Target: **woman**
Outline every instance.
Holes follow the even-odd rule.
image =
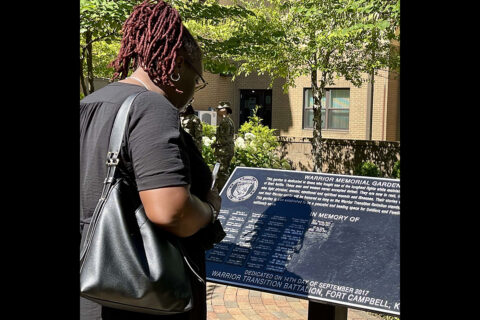
[[[119,53],[112,65],[116,71],[113,79],[120,77],[120,81],[112,83],[84,98],[80,103],[81,121],[80,133],[81,231],[86,230],[101,192],[106,171],[105,161],[110,133],[116,113],[125,99],[132,94],[139,93],[132,105],[117,170],[134,179],[147,216],[153,223],[181,238],[189,258],[196,265],[205,281],[205,252],[217,239],[212,239],[212,226],[222,202],[217,190],[209,190],[212,183],[210,170],[203,160],[191,137],[182,130],[179,123],[179,111],[191,101],[194,93],[206,85],[202,76],[202,54],[198,45],[183,24],[177,11],[162,1],[155,4],[146,1],[136,7],[123,26],[123,36]],[[192,282],[195,305],[191,311],[173,316],[156,316],[119,310],[100,306],[86,299],[81,298],[81,319],[206,319],[206,287],[198,280]],[[135,70],[130,77],[126,78],[129,68]]]

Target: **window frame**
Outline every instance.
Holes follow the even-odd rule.
[[[325,124],[325,128],[322,128],[322,130],[348,132],[350,127],[350,109],[351,111],[350,104],[348,109],[342,108],[330,108],[331,102],[331,90],[349,90],[349,102],[351,101],[350,99],[351,87],[335,87],[333,88],[325,88],[325,105],[323,110],[325,110],[325,118],[322,117],[323,123]],[[348,128],[346,129],[328,128],[328,118],[329,110],[349,110],[349,115]],[[302,130],[313,130],[313,125],[310,127],[305,127],[305,122],[306,110],[312,110],[312,112],[314,107],[306,108],[306,94],[307,90],[312,90],[312,87],[304,87],[303,93],[302,116]]]

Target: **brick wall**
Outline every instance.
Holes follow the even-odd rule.
[[[232,103],[234,91],[234,82],[232,82],[232,77],[221,76],[217,74],[212,74],[204,71],[203,77],[208,84],[205,88],[197,92],[194,96],[195,100],[193,104],[195,110],[208,110],[209,107],[216,107],[220,101],[229,101]]]
[[[388,86],[387,99],[387,111],[386,118],[385,137],[381,140],[394,141],[400,141],[400,76],[394,73],[389,75]]]

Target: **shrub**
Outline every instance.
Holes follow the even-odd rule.
[[[211,139],[215,137],[216,131],[216,126],[208,124],[209,123],[202,122],[202,132],[204,137],[207,137]]]
[[[203,134],[202,141],[202,155],[205,161],[211,170],[213,170],[214,165],[216,161],[213,150],[212,145],[215,140],[216,126],[208,124],[209,123],[202,123],[202,130]]]
[[[382,319],[387,320],[400,320],[400,317],[394,316],[383,314],[376,313],[372,312],[366,312],[369,314],[375,317],[376,317],[380,316]]]
[[[356,169],[354,174],[357,175],[362,176],[379,177],[380,175],[380,170],[373,162],[367,161],[365,162],[364,162]]]
[[[400,160],[399,160],[395,162],[392,173],[393,178],[398,179],[400,179]]]
[[[234,155],[230,164],[230,173],[237,166],[281,169],[292,170],[290,163],[287,159],[282,159],[278,154],[276,150],[280,145],[275,135],[275,129],[271,129],[261,124],[262,119],[257,116],[258,105],[254,112],[254,116],[249,117],[249,121],[245,122],[239,129],[238,134],[235,140]],[[212,170],[216,161],[213,150],[212,144],[215,140],[216,127],[203,122],[203,141],[202,154],[207,164]]]
[[[261,123],[262,119],[257,116],[258,106],[256,106],[253,113],[254,115],[249,117],[249,120],[243,124],[239,129],[237,138],[235,140],[235,147],[234,156],[229,167],[232,171],[236,166],[268,168],[292,170],[290,162],[286,159],[280,157],[276,150],[280,145],[275,134],[276,129],[271,129]]]

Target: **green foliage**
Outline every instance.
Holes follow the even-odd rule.
[[[383,314],[376,313],[372,312],[366,312],[369,314],[373,316],[380,316],[382,319],[387,320],[400,320],[400,317],[394,316]]]
[[[80,0],[80,33],[81,37],[80,46],[80,62],[83,67],[84,77],[87,81],[87,60],[91,59],[93,68],[89,70],[90,77],[97,78],[110,78],[113,74],[113,69],[106,66],[114,59],[119,49],[121,26],[128,17],[134,6],[144,1],[140,0]],[[197,0],[167,0],[173,7],[177,9],[184,23],[197,38],[204,54],[204,66],[206,70],[215,73],[234,73],[235,67],[230,60],[218,55],[218,46],[203,40],[198,31],[203,26],[218,30],[210,34],[221,32],[224,39],[223,33],[228,30],[231,22],[243,19],[251,13],[241,6],[235,5],[224,6],[219,4],[214,0],[201,1]],[[87,50],[87,43],[92,43],[92,54]]]
[[[400,317],[393,316],[387,315],[381,315],[382,319],[387,320],[400,320]]]
[[[292,169],[290,162],[286,159],[279,156],[276,150],[280,145],[275,135],[275,129],[271,129],[261,124],[262,119],[257,116],[258,106],[254,109],[254,115],[249,118],[249,120],[242,125],[235,140],[234,155],[231,161],[230,167],[231,173],[236,166],[283,169],[290,170]],[[212,170],[216,161],[212,145],[215,140],[216,127],[203,122],[203,137],[202,156]]]
[[[260,145],[266,151],[271,151],[276,149],[280,145],[277,140],[275,133],[276,129],[271,129],[261,123],[262,119],[257,115],[258,111],[261,106],[257,105],[253,111],[253,116],[249,116],[249,121],[245,122],[238,130],[239,136],[245,139],[245,136],[248,141],[250,136],[249,134],[253,134],[255,137],[255,144]]]
[[[208,124],[208,123],[203,122],[202,125],[202,129],[203,137],[207,137],[211,139],[215,137],[216,131],[216,126]]]
[[[215,140],[216,126],[203,122],[202,125],[202,130],[203,134],[202,141],[202,155],[205,161],[211,170],[213,170],[214,165],[216,161],[214,154],[214,149],[213,151],[212,145]]]
[[[236,1],[231,5],[219,5],[217,0],[207,0],[201,2],[197,0],[192,1],[188,0],[172,0],[171,3],[178,11],[183,20],[185,25],[191,32],[198,41],[203,51],[203,62],[205,70],[215,74],[220,73],[231,74],[235,74],[237,70],[237,65],[231,58],[230,53],[237,48],[237,39],[233,36],[236,29],[244,27],[244,21],[250,16],[255,15],[252,11],[247,9],[243,6],[236,3]]]
[[[213,26],[224,24],[227,20],[232,19],[236,20],[244,18],[253,13],[243,7],[236,4],[230,5],[222,5],[218,3],[218,0],[205,0],[201,1],[197,0],[170,0],[169,2],[179,13],[183,21],[195,21],[206,22]]]
[[[284,90],[295,85],[295,79],[304,75],[310,75],[313,70],[321,71],[325,84],[332,84],[336,77],[343,76],[359,87],[367,79],[365,74],[383,67],[398,67],[399,58],[392,53],[390,40],[399,40],[398,30],[400,19],[399,0],[340,0],[334,1],[312,0],[295,1],[271,0],[267,2],[262,0],[235,0],[234,4],[245,9],[233,17],[226,17],[222,20],[196,20],[188,25],[204,46],[207,56],[235,67],[236,75],[254,73],[269,75],[272,79],[279,78],[286,79]]]
[[[400,160],[399,160],[395,162],[392,173],[393,178],[398,179],[400,179]]]
[[[93,43],[92,44],[92,51],[93,53],[91,57],[92,65],[92,69],[94,78],[105,78],[110,79],[113,75],[114,71],[112,67],[108,67],[108,64],[115,59],[120,47],[120,42],[116,41],[109,43],[105,41],[98,41]],[[86,67],[85,59],[83,62]]]
[[[291,165],[287,159],[283,159],[277,154],[276,150],[280,145],[275,135],[276,129],[271,129],[261,124],[262,119],[256,115],[259,107],[258,105],[254,110],[254,115],[249,117],[249,121],[245,122],[240,128],[235,142],[234,155],[231,162],[230,169],[232,170],[237,166],[264,168],[284,169],[291,170]]]
[[[120,38],[120,33],[123,23],[128,17],[134,6],[142,2],[139,0],[80,0],[80,61],[81,71],[85,80],[84,86],[87,86],[87,80],[92,81],[96,77],[104,77],[108,78],[112,76],[112,69],[108,70],[106,66],[115,56],[114,51],[118,51]],[[90,87],[89,92],[94,91]]]
[[[92,39],[110,41],[119,35],[123,22],[127,19],[134,5],[141,3],[143,1],[137,0],[80,0],[80,33],[83,40],[86,33],[90,32],[92,36]]]
[[[364,162],[355,170],[354,175],[365,176],[375,177],[379,177],[380,175],[380,171],[377,165],[376,166],[373,162],[367,161],[365,162]]]
[[[117,55],[120,48],[120,42],[116,41],[111,43],[107,43],[106,41],[101,41],[93,43],[93,56],[92,58],[93,72],[96,78],[111,78],[114,72],[113,68],[109,67],[108,68],[108,64],[115,59]]]

